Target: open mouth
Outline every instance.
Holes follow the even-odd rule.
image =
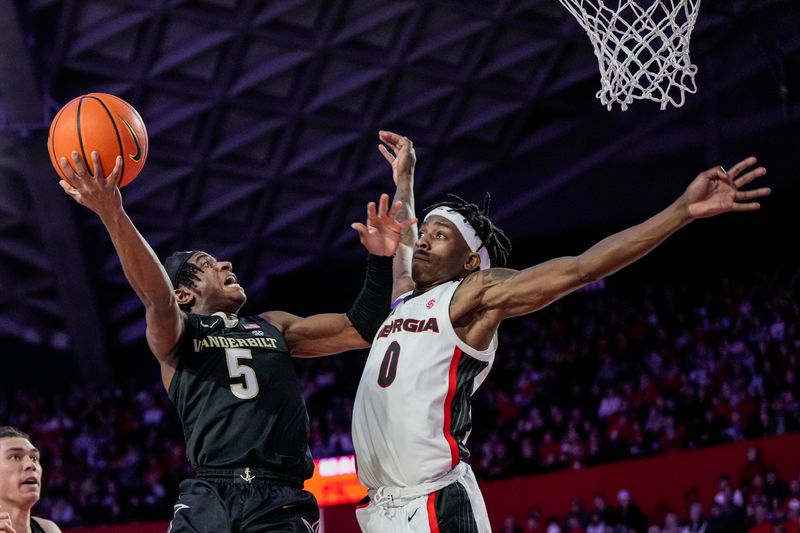
[[[25,485],[34,486],[38,487],[40,485],[39,480],[35,477],[29,477],[22,481],[21,485]]]
[[[227,286],[239,286],[237,277],[234,274],[230,273],[232,274],[228,274],[224,281],[224,285]]]

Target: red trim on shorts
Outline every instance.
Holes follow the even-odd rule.
[[[365,503],[360,505],[357,505],[356,509],[360,509],[368,507],[370,505],[370,501],[369,501]]]
[[[454,467],[459,463],[459,452],[457,444],[451,432],[451,419],[452,401],[456,390],[457,382],[457,369],[462,353],[461,348],[455,347],[453,357],[451,361],[448,376],[448,390],[445,398],[444,409],[444,417],[443,432],[451,451],[451,466]]]
[[[435,509],[435,500],[436,492],[429,494],[427,501],[427,506],[428,520],[431,533],[439,533],[439,527]]]

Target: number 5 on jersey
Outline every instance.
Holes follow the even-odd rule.
[[[240,364],[240,359],[252,359],[252,354],[250,349],[238,348],[226,348],[225,351],[229,375],[232,378],[244,377],[244,384],[238,383],[231,383],[230,388],[233,394],[239,399],[246,400],[254,398],[259,392],[259,388],[255,372],[253,368],[244,364]]]

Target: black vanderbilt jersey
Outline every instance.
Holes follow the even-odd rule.
[[[280,474],[306,479],[313,474],[313,461],[308,447],[309,421],[300,383],[293,366],[287,345],[283,336],[276,328],[260,317],[240,317],[234,321],[219,313],[209,316],[189,314],[186,333],[179,348],[176,372],[169,388],[169,396],[178,410],[186,440],[188,460],[196,467],[253,467],[266,468]]]

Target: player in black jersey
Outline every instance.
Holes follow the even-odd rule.
[[[32,508],[39,500],[41,495],[42,470],[39,450],[31,443],[28,435],[15,428],[4,426],[0,428],[0,533],[61,533],[59,527],[51,521],[30,515]]]
[[[306,319],[280,310],[247,317],[237,315],[247,299],[230,262],[218,260],[204,251],[190,251],[173,253],[162,266],[152,250],[125,213],[116,183],[121,164],[119,157],[110,175],[104,177],[98,156],[92,154],[96,175],[91,175],[78,153],[72,152],[75,173],[63,157],[60,165],[73,186],[63,180],[59,183],[71,197],[97,214],[109,233],[130,284],[146,307],[147,342],[161,365],[162,381],[179,413],[187,444],[187,456],[197,471],[197,478],[183,481],[170,532],[316,532],[319,513],[314,496],[301,489],[314,470],[308,444],[309,422],[300,385],[289,356],[317,356],[368,347],[383,317],[388,314],[391,292],[391,259],[404,229],[414,222],[397,222],[398,203],[390,211],[388,195],[382,195],[378,205],[369,203],[367,224],[352,224],[370,255],[364,288],[349,313],[315,315]]]

